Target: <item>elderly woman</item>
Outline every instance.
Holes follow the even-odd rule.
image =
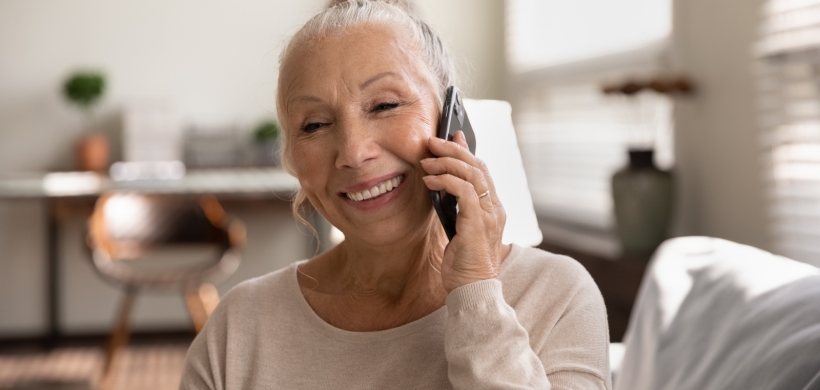
[[[610,389],[608,374],[608,334],[604,304],[594,281],[575,260],[534,249],[501,244],[505,215],[485,165],[467,151],[464,136],[459,132],[452,143],[434,138],[445,89],[454,82],[453,67],[440,40],[402,1],[351,0],[334,2],[297,32],[282,54],[277,100],[278,112],[286,135],[284,150],[286,166],[301,183],[294,210],[308,203],[345,234],[345,241],[329,251],[276,272],[242,283],[227,294],[189,350],[182,380],[181,389],[319,388],[462,389],[496,388]],[[458,198],[457,235],[449,242],[430,202],[430,190],[445,190]]]

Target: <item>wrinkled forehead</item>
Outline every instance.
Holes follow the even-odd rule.
[[[407,80],[426,84],[427,71],[417,46],[410,36],[398,29],[372,24],[368,24],[326,34],[302,42],[283,59],[280,70],[278,97],[281,103],[287,103],[294,95],[307,92],[320,93],[322,88],[327,88],[333,83],[342,83],[352,86],[357,86],[380,73],[391,72],[401,76]]]

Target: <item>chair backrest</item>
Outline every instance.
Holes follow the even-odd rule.
[[[615,375],[615,389],[634,390],[791,389],[802,390],[817,382],[820,371],[820,269],[751,247],[710,237],[688,237],[668,240],[657,251],[644,277],[625,338],[625,352],[620,371]]]
[[[475,100],[465,99],[464,103],[476,136],[476,155],[486,163],[496,188],[497,194],[507,214],[507,220],[502,239],[503,243],[513,243],[523,246],[536,246],[542,242],[542,233],[538,225],[511,116],[512,111],[509,102],[492,100]]]
[[[105,279],[114,284],[159,289],[171,289],[198,286],[205,282],[217,282],[223,280],[235,272],[241,260],[239,252],[245,241],[246,235],[244,225],[238,220],[229,217],[214,196],[187,197],[119,192],[105,194],[99,199],[89,220],[88,244],[91,250],[91,259],[98,273]],[[165,260],[159,261],[166,266],[159,269],[151,267],[135,267],[119,260],[136,259],[153,250],[176,246],[179,244],[197,244],[218,249],[219,255],[206,262],[198,262],[195,267],[172,267]],[[150,257],[156,261],[156,252]]]
[[[156,246],[193,243],[210,244],[216,245],[226,250],[233,244],[226,215],[218,201],[212,195],[195,198],[164,195],[119,192],[104,194],[98,201],[93,214],[89,221],[89,244],[92,248],[105,250],[112,260],[133,258]],[[237,236],[232,239],[237,242]]]

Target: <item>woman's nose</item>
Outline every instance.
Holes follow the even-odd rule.
[[[338,145],[339,148],[336,160],[336,167],[340,169],[347,168],[359,168],[371,161],[375,161],[382,151],[380,147],[371,131],[361,124],[348,122],[346,123],[340,123],[341,127],[337,133],[340,138]]]

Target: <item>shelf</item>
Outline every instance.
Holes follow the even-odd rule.
[[[148,180],[116,181],[106,176],[91,172],[55,172],[40,174],[17,175],[12,177],[0,178],[0,199],[25,199],[97,196],[108,191],[130,191],[175,194],[201,194],[206,193],[232,195],[262,195],[266,196],[291,194],[299,189],[299,181],[280,168],[229,168],[223,169],[190,170],[181,179],[165,180]]]

